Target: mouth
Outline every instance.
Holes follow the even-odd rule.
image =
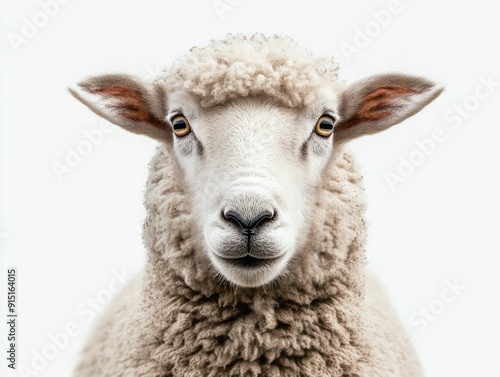
[[[282,258],[279,256],[274,258],[270,258],[264,259],[258,258],[248,255],[238,258],[225,258],[218,256],[217,257],[222,263],[228,266],[249,270],[254,269],[269,267],[273,266],[278,261]]]

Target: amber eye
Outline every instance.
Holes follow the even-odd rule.
[[[181,137],[187,135],[191,130],[188,120],[182,115],[176,115],[171,120],[174,132],[177,136]]]
[[[320,117],[316,123],[315,128],[315,132],[319,135],[325,137],[329,136],[333,133],[333,129],[336,119],[328,115],[324,115]]]

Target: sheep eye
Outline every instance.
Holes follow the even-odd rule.
[[[315,128],[315,132],[319,135],[325,137],[326,137],[330,136],[333,132],[333,128],[336,121],[335,118],[332,117],[328,115],[324,115],[320,117],[316,123]]]
[[[184,136],[191,132],[190,124],[189,123],[187,119],[182,115],[177,115],[172,118],[172,123],[174,134],[180,137]]]

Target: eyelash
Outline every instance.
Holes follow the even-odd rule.
[[[175,110],[173,110],[167,117],[168,122],[171,124],[172,124],[172,120],[175,116],[180,115],[184,115],[182,111],[177,109]]]

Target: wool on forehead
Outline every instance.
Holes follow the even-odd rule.
[[[188,54],[174,63],[171,68],[159,75],[156,82],[165,85],[167,92],[178,90],[186,90],[198,97],[201,105],[205,107],[223,104],[229,100],[241,97],[265,95],[289,107],[298,107],[310,104],[319,88],[326,85],[333,86],[338,82],[338,64],[333,58],[318,57],[296,43],[290,38],[276,35],[268,37],[261,34],[256,34],[250,37],[230,34],[223,40],[212,41],[204,48],[193,47]]]

